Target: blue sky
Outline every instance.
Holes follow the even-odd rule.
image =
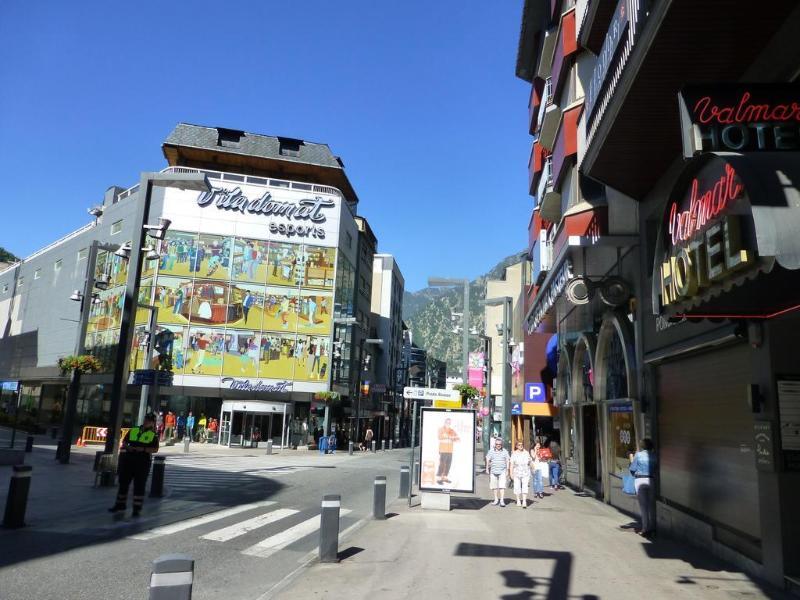
[[[326,142],[342,159],[361,201],[359,212],[369,220],[379,240],[379,251],[396,255],[411,292],[425,286],[427,276],[473,277],[486,271],[503,257],[525,247],[532,199],[527,195],[527,161],[531,140],[527,133],[527,100],[530,87],[514,76],[522,0],[508,2],[359,0],[183,2],[9,1],[0,3],[0,143],[0,164],[4,165],[0,202],[4,210],[0,245],[22,257],[88,222],[87,207],[98,202],[109,185],[133,186],[140,171],[166,167],[160,146],[175,124],[181,121]]]

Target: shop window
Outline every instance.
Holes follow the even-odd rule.
[[[623,346],[619,336],[615,334],[609,337],[611,337],[607,351],[606,358],[606,399],[610,400],[628,397],[628,390],[627,371]]]
[[[114,222],[111,226],[110,235],[115,235],[120,233],[122,229],[122,220],[121,220]]]
[[[612,443],[614,452],[613,455],[613,473],[620,475],[624,474],[627,470],[629,465],[629,454],[635,452],[636,444],[635,432],[632,407],[629,403],[622,405],[612,405],[609,407],[610,413],[611,427],[613,438]]]

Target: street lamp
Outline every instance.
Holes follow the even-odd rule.
[[[512,305],[512,298],[509,296],[500,296],[500,297],[485,299],[484,306],[503,306],[503,317],[502,332],[498,331],[498,333],[502,338],[502,353],[503,359],[502,382],[503,412],[503,418],[501,422],[501,436],[507,445],[510,444],[511,390],[511,367],[509,359],[510,341],[510,332],[509,323],[511,319]]]
[[[365,345],[382,345],[385,340],[378,338],[370,338],[362,337],[359,344],[359,364],[356,383],[356,435],[355,437],[356,441],[360,440],[360,423],[361,388],[362,371],[366,370],[368,362],[364,360],[364,349]]]
[[[449,278],[429,277],[428,284],[431,287],[458,287],[463,286],[463,297],[464,301],[463,318],[463,338],[462,342],[463,364],[463,383],[467,383],[468,379],[469,330],[470,328],[469,292],[470,282],[468,279],[455,279]]]
[[[131,345],[133,333],[133,319],[137,303],[142,265],[142,251],[131,251],[121,319],[120,337],[116,355],[112,381],[109,423],[104,452],[108,454],[116,454],[118,450],[119,433],[122,423],[124,401],[126,394],[129,365],[126,359]],[[168,187],[186,190],[207,191],[212,189],[205,173],[171,173],[143,172],[140,177],[139,192],[135,225],[129,249],[143,249],[146,235],[162,240],[171,221],[165,219],[160,220],[159,225],[154,227],[148,224],[153,187]],[[151,233],[155,229],[156,235]]]

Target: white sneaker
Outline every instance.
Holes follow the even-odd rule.
[[[494,505],[498,505],[499,504],[499,500],[497,499],[496,499],[490,504]]]
[[[499,505],[501,507],[505,507],[506,505],[504,501],[505,500],[500,500]]]

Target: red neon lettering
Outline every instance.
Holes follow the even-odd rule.
[[[688,210],[679,211],[677,202],[672,203],[668,218],[668,229],[673,245],[686,241],[701,231],[707,223],[724,211],[728,204],[737,199],[743,191],[743,186],[736,181],[736,172],[732,166],[725,164],[725,172],[714,184],[711,188],[699,194],[699,180],[695,177],[692,182]]]
[[[695,119],[702,124],[716,123],[722,125],[759,122],[782,122],[795,121],[800,122],[800,104],[796,103],[771,105],[767,103],[763,104],[755,104],[750,102],[752,95],[748,92],[743,92],[738,102],[729,106],[721,106],[713,104],[711,96],[705,96],[699,99],[695,105],[694,110]]]

